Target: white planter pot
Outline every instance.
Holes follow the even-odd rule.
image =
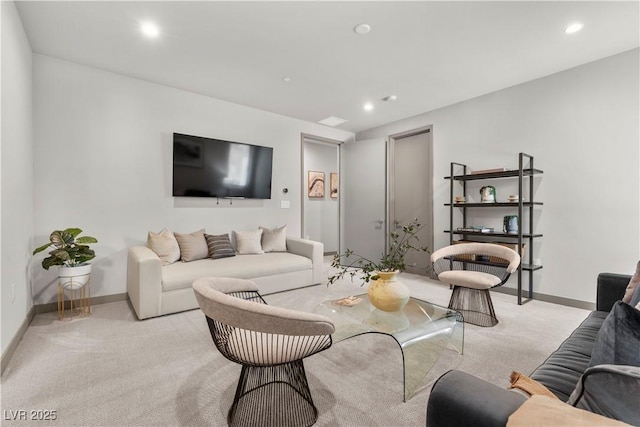
[[[83,264],[83,265],[72,267],[60,266],[58,275],[60,284],[63,288],[73,290],[79,289],[85,286],[89,280],[91,272],[91,264]]]

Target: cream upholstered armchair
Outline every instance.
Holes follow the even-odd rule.
[[[229,426],[245,425],[266,426],[309,426],[315,423],[318,413],[311,396],[303,364],[304,358],[330,347],[332,343],[331,334],[336,330],[330,319],[324,316],[276,307],[267,305],[258,292],[257,286],[250,280],[227,278],[200,278],[192,284],[198,302],[206,317],[213,341],[218,349],[227,359],[243,365],[234,400],[228,414]]]
[[[454,287],[448,308],[461,312],[465,322],[481,326],[495,326],[498,322],[489,291],[492,288],[503,285],[518,268],[520,264],[520,255],[515,251],[507,247],[495,244],[474,242],[447,246],[432,253],[431,258],[434,270],[439,280]]]

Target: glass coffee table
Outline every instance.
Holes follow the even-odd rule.
[[[314,312],[329,317],[334,323],[336,329],[332,339],[337,342],[366,333],[378,333],[391,336],[398,344],[402,352],[404,379],[404,402],[410,399],[445,349],[453,349],[462,355],[464,342],[464,324],[462,315],[456,311],[411,297],[404,308],[396,312],[387,312],[376,309],[369,301],[367,293],[338,300],[325,301],[315,308]]]

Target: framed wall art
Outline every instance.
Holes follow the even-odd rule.
[[[324,172],[314,171],[308,171],[308,198],[325,198],[325,176]]]
[[[330,197],[333,198],[338,198],[338,190],[339,186],[338,173],[330,173]]]

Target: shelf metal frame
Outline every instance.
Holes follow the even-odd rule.
[[[528,241],[529,246],[527,263],[522,260],[517,274],[518,282],[517,296],[519,305],[523,305],[522,280],[523,271],[528,272],[528,297],[525,302],[533,299],[533,272],[542,269],[542,265],[535,265],[533,261],[533,247],[534,239],[542,236],[542,234],[532,232],[534,226],[533,221],[533,208],[544,204],[533,200],[534,188],[533,176],[543,174],[543,170],[535,169],[533,156],[523,153],[519,153],[519,163],[518,170],[501,171],[472,174],[467,173],[468,166],[461,163],[451,162],[450,169],[450,175],[444,178],[450,180],[450,203],[446,203],[450,211],[449,230],[444,231],[450,235],[450,244],[453,244],[454,235],[471,236],[476,237],[480,236],[492,238],[497,237],[517,239],[518,248],[522,248],[523,241]],[[454,231],[453,207],[462,208],[463,229],[467,227],[467,208],[488,207],[517,207],[520,226],[517,234],[511,234],[496,232],[489,233],[458,231]],[[463,196],[467,196],[466,185],[467,181],[502,178],[514,178],[518,177],[518,190],[519,198],[518,202],[472,203],[454,203],[454,181],[458,181],[462,184]],[[528,215],[528,232],[524,234],[522,220],[526,208]],[[523,202],[523,191],[527,184],[529,201]],[[462,168],[462,174],[455,175],[456,169]]]

